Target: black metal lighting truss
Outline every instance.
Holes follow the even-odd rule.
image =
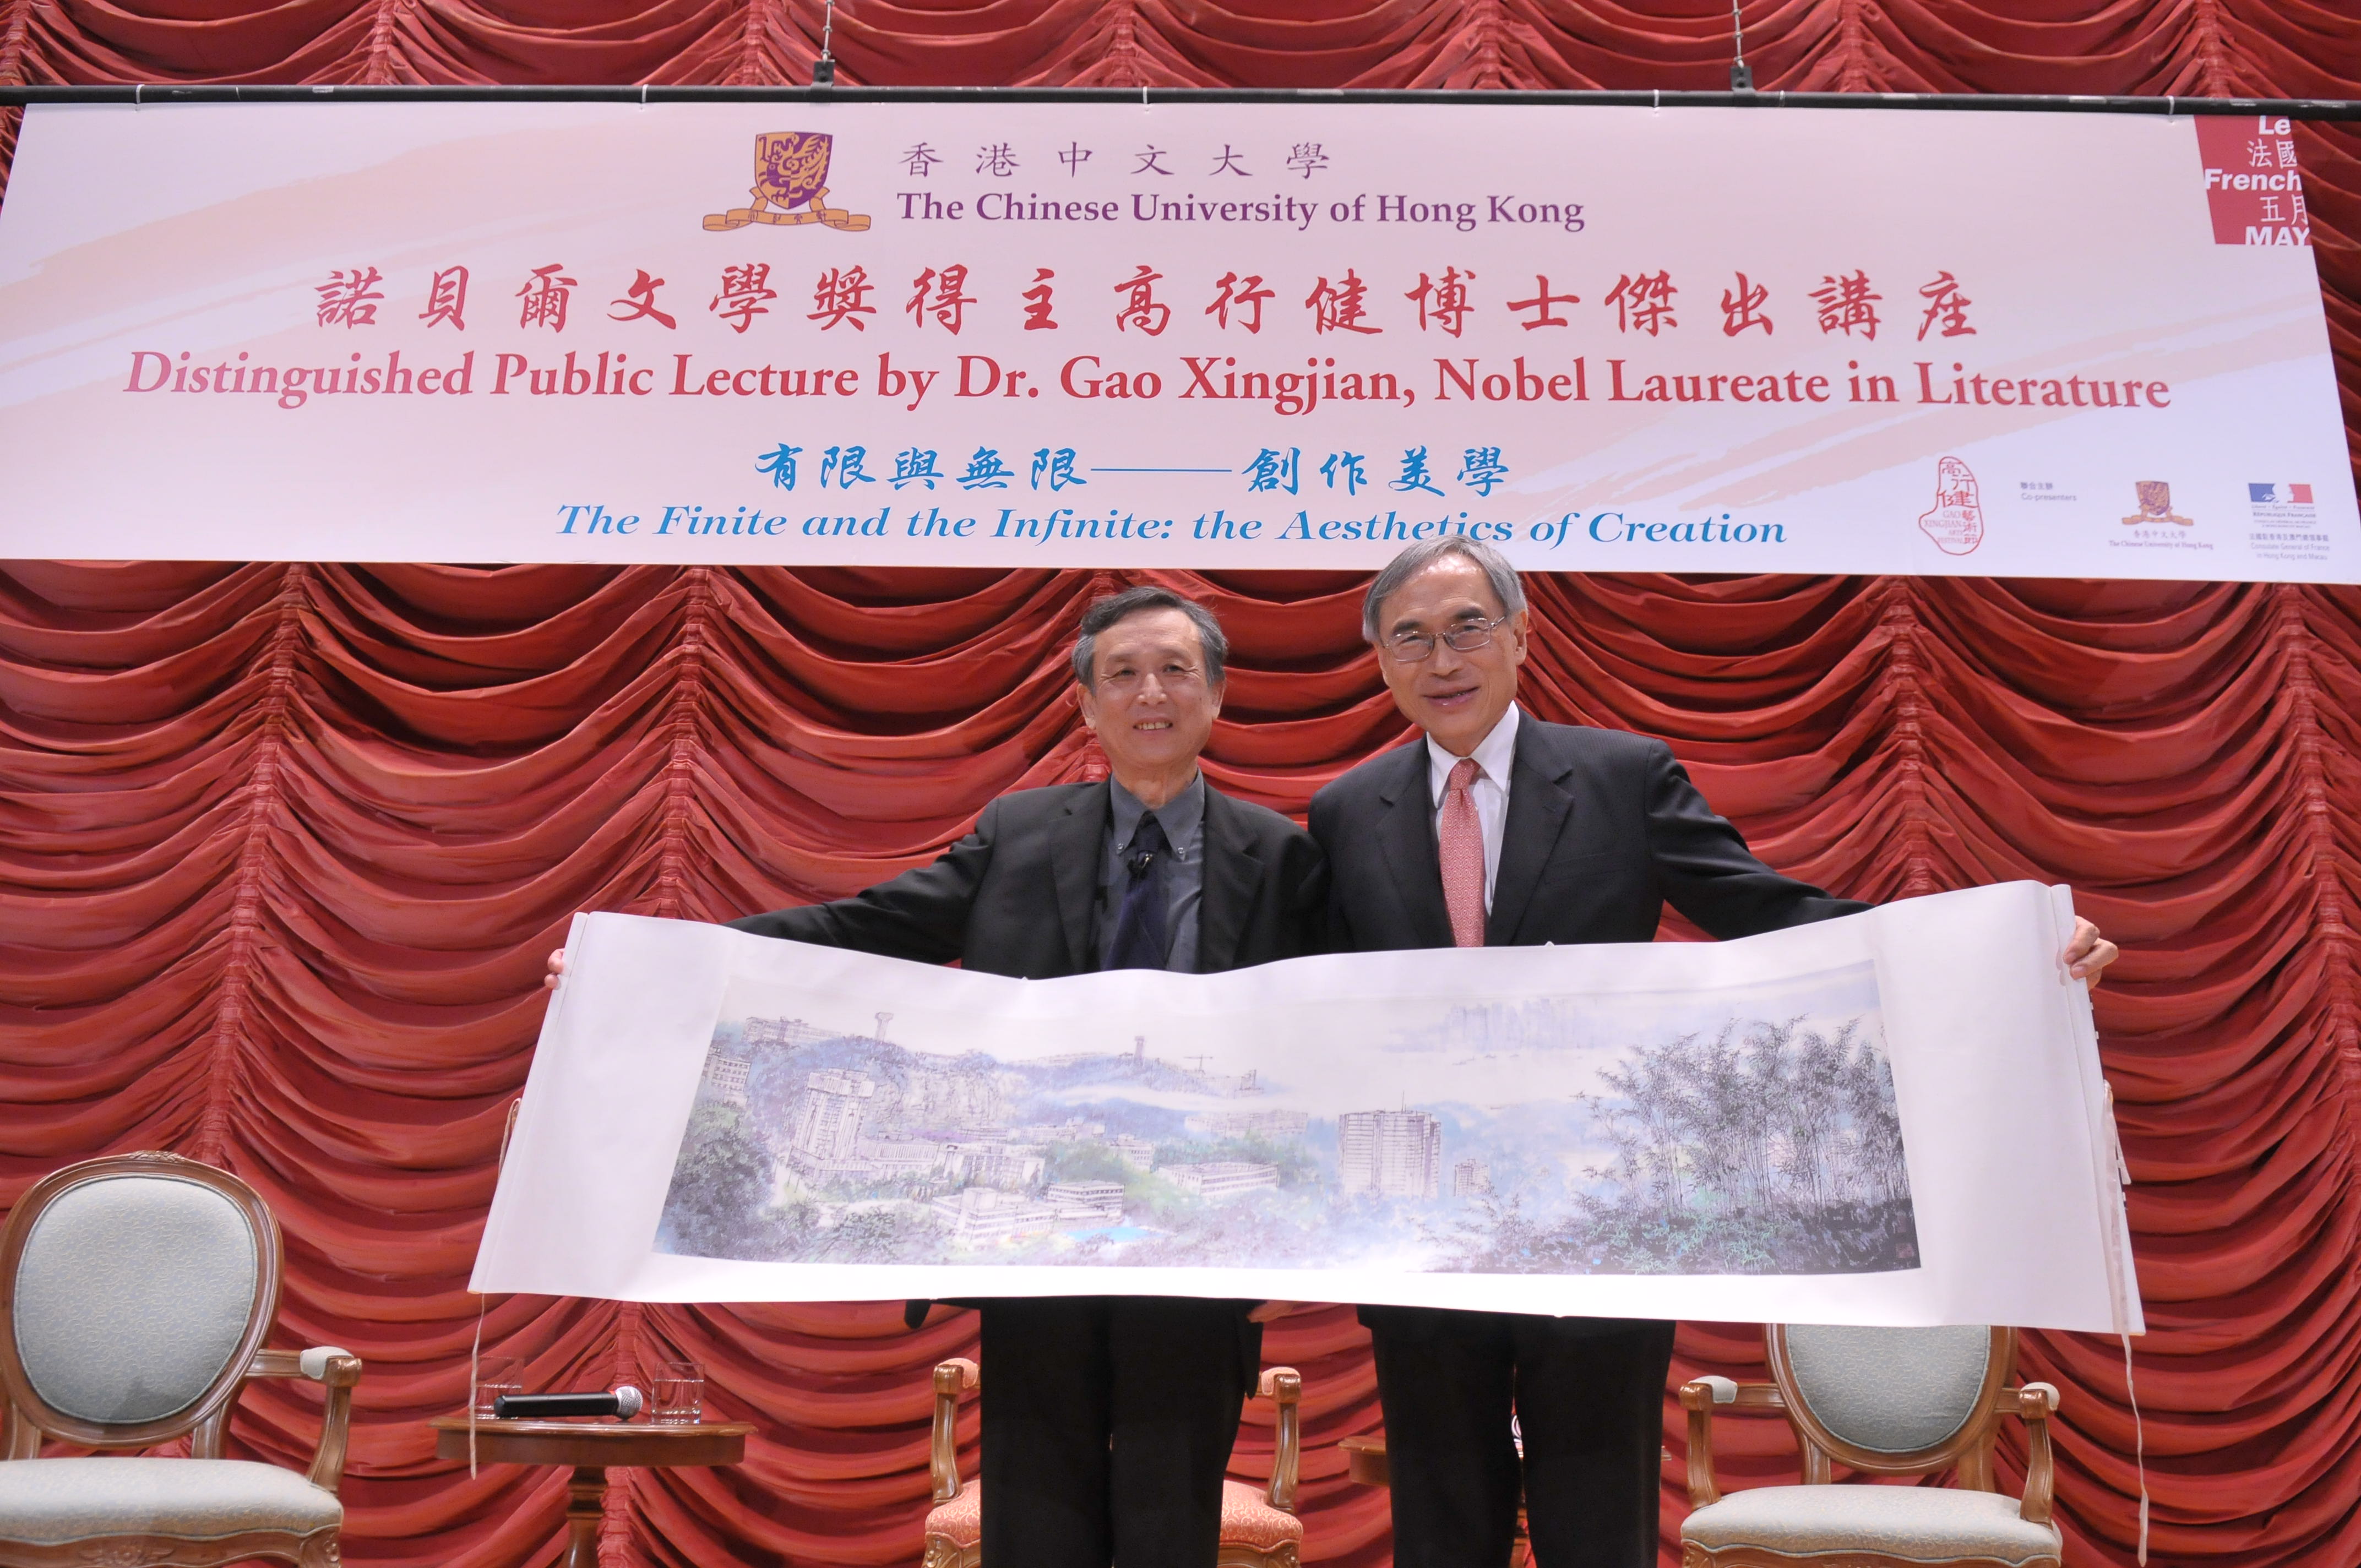
[[[914,88],[858,86],[233,85],[169,83],[96,86],[0,86],[0,106],[47,104],[585,102],[653,104],[706,103],[836,103],[1407,104],[1594,106],[1863,109],[2180,115],[2270,115],[2313,121],[2361,121],[2361,100],[1960,93],[1881,93],[1801,92],[1584,91],[1089,88]]]

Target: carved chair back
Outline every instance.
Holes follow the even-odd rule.
[[[54,1172],[25,1193],[0,1231],[0,1387],[9,1405],[9,1457],[30,1456],[43,1434],[94,1447],[145,1447],[193,1431],[198,1456],[218,1454],[222,1423],[273,1321],[280,1277],[281,1245],[277,1223],[258,1195],[235,1175],[170,1154],[148,1152],[93,1159]]]
[[[1806,1483],[1827,1483],[1834,1463],[1871,1474],[1916,1475],[1958,1467],[1963,1486],[1992,1491],[1991,1453],[1996,1420],[1995,1398],[2015,1369],[2015,1331],[2004,1327],[1871,1328],[1791,1324],[1771,1326],[1766,1335],[1770,1368],[1801,1445]]]

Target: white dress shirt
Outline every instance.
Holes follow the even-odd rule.
[[[1516,736],[1520,719],[1519,708],[1513,703],[1471,754],[1479,770],[1470,792],[1479,823],[1484,849],[1484,902],[1487,914],[1490,911],[1502,849]],[[1460,760],[1429,736],[1426,741],[1430,762],[1430,785],[1433,808],[1439,817],[1452,770]]]

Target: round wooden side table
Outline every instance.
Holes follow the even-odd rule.
[[[481,1463],[572,1466],[567,1512],[569,1546],[563,1568],[598,1568],[598,1537],[602,1519],[607,1468],[733,1464],[743,1461],[746,1438],[755,1428],[743,1422],[675,1425],[561,1420],[478,1420],[475,1424],[475,1456]],[[438,1458],[465,1460],[468,1457],[469,1422],[465,1415],[433,1418]]]

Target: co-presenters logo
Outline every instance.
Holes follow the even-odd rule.
[[[1935,505],[1917,519],[1919,529],[1947,554],[1963,555],[1973,552],[1984,539],[1986,530],[1978,481],[1963,460],[1946,455],[1937,465]]]
[[[705,215],[702,227],[710,232],[728,232],[756,224],[788,227],[815,224],[841,232],[868,231],[872,217],[825,205],[833,137],[828,133],[795,131],[759,134],[755,140],[756,183],[751,188],[752,205]]]
[[[2186,527],[2194,525],[2195,519],[2173,512],[2169,481],[2141,480],[2136,483],[2136,512],[2119,520],[2125,526],[2169,524]]]
[[[2248,482],[2247,487],[2251,527],[2246,536],[2249,552],[2260,560],[2325,562],[2332,556],[2330,535],[2322,528],[2312,484],[2306,482]]]
[[[2169,481],[2146,479],[2134,483],[2136,511],[2118,520],[2125,530],[2108,541],[2109,547],[2117,549],[2213,552],[2215,543],[2197,532],[2198,519],[2175,511]]]

